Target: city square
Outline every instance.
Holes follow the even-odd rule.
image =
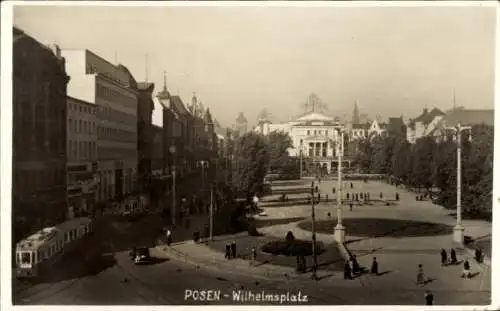
[[[12,189],[8,189],[11,215],[6,226],[11,229],[10,254],[2,256],[10,270],[1,294],[12,299],[10,305],[101,305],[107,308],[119,305],[366,305],[493,306],[492,280],[493,200],[494,136],[494,47],[496,12],[494,6],[440,7],[343,8],[324,2],[325,7],[231,7],[231,14],[220,7],[161,5],[154,7],[46,6],[3,4],[15,16],[7,40],[12,46],[12,146]],[[94,19],[103,21],[98,35],[88,33]]]

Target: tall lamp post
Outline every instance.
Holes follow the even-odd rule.
[[[300,169],[300,179],[302,179],[303,175],[303,145],[301,142],[299,152]]]
[[[317,260],[316,239],[316,232],[315,211],[315,199],[316,201],[315,194],[316,194],[314,181],[312,181],[311,184],[311,197],[312,207],[311,212],[312,234],[312,252],[313,258],[312,279],[315,280],[317,279]],[[319,202],[319,190],[318,192],[318,204]]]
[[[175,155],[176,149],[175,145],[171,145],[169,149],[169,150],[172,155],[172,164],[173,162],[172,169],[172,206],[171,210],[172,224],[175,225],[176,223],[176,160]]]
[[[338,190],[337,191],[337,224],[334,230],[335,240],[338,243],[343,243],[345,239],[345,228],[342,223],[342,157],[344,149],[344,131],[342,128],[338,128],[338,140],[336,148],[338,161],[338,174],[337,179],[338,177],[337,186]]]
[[[470,126],[463,126],[459,123],[454,127],[447,127],[446,129],[454,131],[454,139],[457,144],[457,194],[456,217],[457,221],[454,230],[454,242],[463,247],[464,241],[464,228],[462,224],[462,218],[461,195],[461,182],[462,184],[461,175],[461,156],[462,140],[461,133],[466,130],[469,131],[469,141],[472,139]]]

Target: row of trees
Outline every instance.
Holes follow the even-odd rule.
[[[253,132],[249,132],[240,136],[236,135],[227,143],[231,145],[232,161],[232,186],[236,192],[250,196],[254,194],[262,194],[264,191],[264,178],[270,172],[282,175],[290,174],[296,171],[297,162],[288,155],[288,149],[292,147],[292,141],[288,134],[280,132],[273,132],[266,136]]]
[[[398,183],[402,183],[408,186],[425,190],[432,199],[437,203],[449,208],[454,208],[456,204],[457,145],[455,140],[450,137],[440,142],[431,137],[424,137],[417,140],[415,144],[410,144],[402,134],[391,134],[384,137],[377,137],[372,140],[359,141],[356,161],[360,170],[364,173],[388,174]],[[485,125],[477,125],[472,127],[471,134],[472,140],[469,141],[469,132],[462,132],[462,204],[466,212],[473,213],[491,213],[492,202],[493,162],[493,127]]]

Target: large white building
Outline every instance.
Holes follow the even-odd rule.
[[[91,103],[96,105],[99,123],[97,127],[97,156],[98,160],[97,167],[100,183],[100,188],[98,194],[98,202],[105,202],[115,199],[120,201],[127,198],[136,188],[137,163],[138,159],[137,150],[137,116],[138,94],[136,82],[125,66],[115,65],[87,50],[62,50],[61,54],[66,60],[66,71],[71,78],[67,90],[68,96]]]

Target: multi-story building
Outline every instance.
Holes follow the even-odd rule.
[[[34,230],[63,221],[67,218],[66,195],[66,90],[69,79],[65,71],[65,61],[57,46],[50,48],[42,44],[18,28],[13,28],[13,162],[12,199],[13,239],[16,240]]]
[[[150,200],[148,195],[151,191],[151,176],[152,170],[151,166],[152,162],[152,155],[154,144],[154,132],[152,120],[152,116],[154,108],[153,95],[154,85],[153,83],[141,82],[138,86],[139,95],[137,125],[138,137],[137,141],[138,159],[138,189],[141,194],[140,204],[146,204]]]
[[[97,115],[97,108],[95,104],[90,103],[70,97],[67,97],[67,179],[68,187],[67,191],[68,211],[70,218],[95,213],[95,205],[98,186],[97,169],[97,130],[99,122]]]
[[[97,117],[99,121],[97,128],[97,147],[98,163],[97,168],[100,185],[97,197],[98,202],[103,206],[108,202],[113,201],[127,205],[136,204],[135,190],[137,182],[136,178],[138,162],[137,147],[137,110],[139,93],[137,89],[137,83],[127,68],[122,65],[114,65],[88,50],[63,50],[62,54],[67,60],[67,71],[71,78],[68,88],[68,95],[74,98],[93,103],[97,106]]]

